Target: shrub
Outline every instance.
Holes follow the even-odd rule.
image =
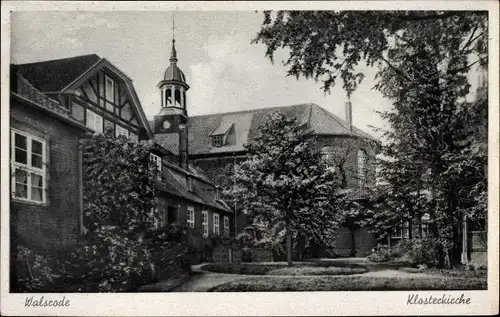
[[[422,239],[414,239],[409,242],[408,248],[405,257],[410,263],[416,265],[420,264],[424,264],[430,267],[434,267],[439,265],[442,247],[441,243],[435,239],[427,238]]]
[[[392,249],[391,251],[393,256],[397,258],[404,257],[411,245],[411,241],[406,239],[402,239],[404,240],[399,241]]]
[[[67,277],[62,282],[75,285],[73,291],[100,292],[109,292],[133,290],[142,285],[152,283],[162,278],[177,274],[183,270],[187,272],[190,268],[189,262],[186,258],[187,252],[187,241],[184,229],[179,227],[171,226],[155,230],[151,230],[139,233],[130,228],[126,229],[110,226],[105,226],[94,232],[88,233],[85,242],[72,253],[70,260],[66,262]]]
[[[368,257],[369,260],[373,262],[386,262],[392,259],[392,256],[390,252],[385,249],[378,249],[370,254]]]
[[[16,268],[24,268],[23,273],[19,276],[17,278],[14,285],[14,290],[17,292],[26,292],[43,291],[50,287],[51,284],[53,284],[55,280],[61,276],[61,266],[56,259],[46,254],[41,253],[37,253],[26,247],[18,244],[16,255]]]
[[[93,291],[106,292],[127,290],[141,280],[148,282],[153,280],[155,269],[152,259],[152,255],[145,245],[144,237],[133,235],[126,231],[120,228],[111,226],[104,226],[93,232],[87,234],[85,242],[73,252],[70,259],[66,264],[69,279],[76,281],[84,281],[84,285],[77,285],[75,291]]]

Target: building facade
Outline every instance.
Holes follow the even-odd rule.
[[[352,125],[351,104],[345,103],[347,120],[341,119],[315,104],[303,104],[281,107],[277,107],[207,115],[191,117],[187,125],[189,130],[188,145],[189,159],[206,172],[210,180],[222,187],[231,186],[233,165],[246,159],[246,151],[244,145],[257,135],[259,126],[264,123],[272,112],[277,111],[281,112],[287,116],[296,118],[299,123],[306,126],[316,140],[316,145],[333,167],[340,170],[343,176],[343,189],[349,192],[351,199],[360,199],[372,189],[375,184],[375,157],[378,141],[368,134]],[[335,253],[340,256],[356,255],[360,256],[369,254],[376,245],[376,240],[368,232],[366,228],[352,228],[342,227],[335,248]],[[158,137],[158,141],[165,147],[171,149],[178,148],[178,138],[166,134]],[[238,215],[238,233],[242,233],[249,224],[244,215]]]
[[[12,252],[19,243],[41,252],[66,252],[74,248],[85,229],[83,213],[82,154],[79,148],[79,141],[87,133],[102,133],[109,130],[116,136],[124,135],[132,142],[148,142],[151,146],[150,161],[162,171],[156,185],[159,195],[157,226],[179,222],[207,237],[212,234],[230,236],[234,217],[232,211],[219,197],[219,189],[193,165],[188,163],[187,157],[180,158],[156,142],[155,135],[148,122],[131,81],[124,73],[105,59],[93,54],[63,59],[11,66],[10,124],[11,128],[11,209],[10,213]]]

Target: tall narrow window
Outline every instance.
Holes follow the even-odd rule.
[[[157,179],[160,180],[162,179],[162,160],[160,156],[152,153],[150,153],[150,161],[152,165],[152,167],[156,167]]]
[[[88,109],[86,111],[86,126],[91,129],[98,133],[102,133],[103,131],[103,119],[100,115]]]
[[[215,235],[219,235],[220,233],[220,218],[218,213],[214,213],[213,216],[213,232]]]
[[[12,197],[16,199],[41,203],[46,202],[46,142],[44,140],[23,132],[12,129],[11,134],[11,148],[12,180]]]
[[[230,230],[229,231],[230,225],[229,218],[228,216],[224,216],[224,234],[227,238],[229,236]]]
[[[193,190],[193,178],[188,176],[187,179],[188,177],[188,190],[192,192]]]
[[[195,218],[194,207],[190,206],[187,209],[187,224],[189,228],[194,228],[195,226]]]
[[[360,149],[359,151],[358,149],[358,179],[360,188],[364,187],[366,183],[366,153],[364,150]]]
[[[202,213],[202,231],[203,237],[208,237],[208,212],[207,210],[203,210]]]
[[[106,75],[105,76],[105,96],[106,100],[107,100],[114,103],[115,101],[115,84],[113,80],[114,79],[112,79]]]

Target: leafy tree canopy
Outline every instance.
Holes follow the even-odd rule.
[[[235,185],[230,187],[229,194],[244,208],[244,212],[250,215],[254,219],[254,223],[266,229],[264,240],[274,240],[283,241],[286,235],[290,238],[300,236],[309,240],[321,242],[330,241],[333,237],[338,224],[336,209],[337,189],[340,181],[333,170],[328,168],[322,159],[320,153],[315,149],[314,140],[309,137],[304,126],[299,124],[295,118],[288,118],[281,113],[277,112],[270,115],[267,121],[260,126],[259,135],[246,146],[248,151],[248,158],[235,167]],[[291,264],[291,243],[288,247],[289,261]]]
[[[455,74],[467,72],[474,64],[487,65],[487,13],[479,11],[281,11],[275,12],[265,11],[263,25],[252,43],[264,43],[267,48],[266,55],[273,61],[274,53],[281,48],[289,49],[289,57],[283,64],[288,67],[288,75],[311,78],[322,82],[324,90],[329,91],[340,79],[349,97],[364,78],[364,74],[355,69],[363,62],[369,67],[378,66],[382,71],[390,69],[396,75],[393,80],[414,81],[405,71],[413,66],[411,58],[395,61],[398,57],[410,55],[424,47],[433,44],[443,62],[442,69],[434,75],[439,76],[444,71]],[[454,62],[451,68],[447,67],[447,62]],[[469,56],[475,56],[474,60],[469,61]]]

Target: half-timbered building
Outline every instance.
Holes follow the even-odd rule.
[[[102,133],[111,129],[115,136],[125,135],[133,142],[148,142],[152,145],[151,160],[161,171],[157,184],[159,195],[158,210],[159,214],[158,225],[175,222],[183,222],[189,227],[203,235],[230,235],[234,220],[231,211],[218,196],[218,188],[197,169],[188,162],[187,157],[175,154],[156,143],[154,133],[145,115],[130,78],[106,59],[93,54],[83,56],[11,66],[10,124],[11,128],[11,229],[13,246],[18,242],[35,249],[58,252],[73,249],[85,227],[83,214],[82,155],[79,150],[79,140],[87,133]],[[163,83],[173,89],[178,84],[174,78],[165,77]],[[188,131],[178,133],[181,138]],[[185,94],[182,99],[185,111]],[[187,114],[181,120],[187,120]]]

